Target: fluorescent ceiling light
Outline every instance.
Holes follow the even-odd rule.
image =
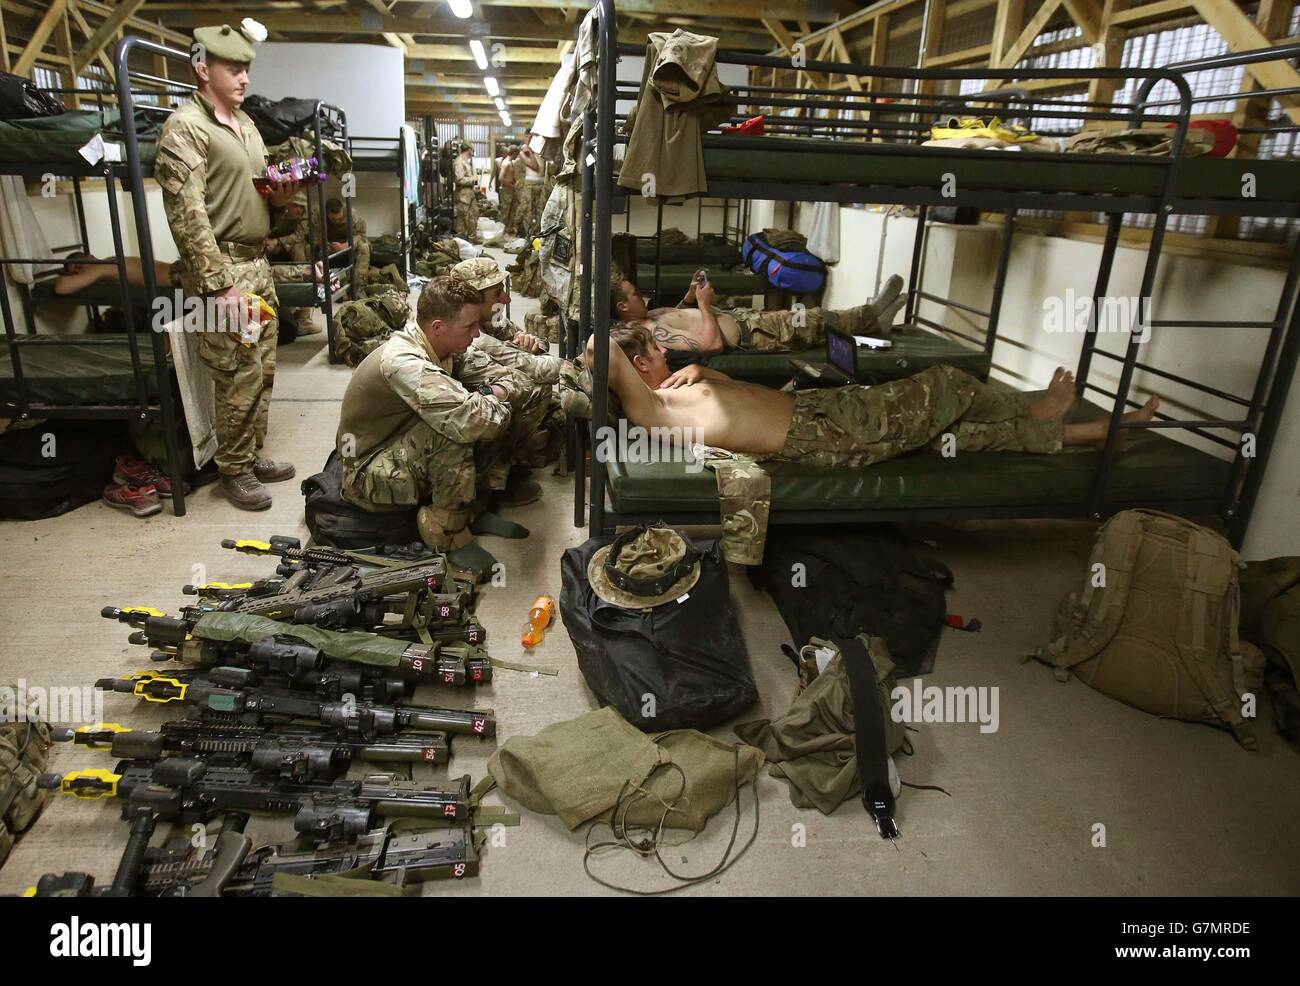
[[[503,99],[497,96],[494,101],[496,107],[499,111],[504,112],[506,108]]]
[[[449,7],[454,16],[461,19],[469,19],[473,14],[473,7],[470,0],[448,0]]]
[[[488,66],[488,62],[482,41],[476,38],[470,40],[469,47],[480,70],[485,70]]]
[[[486,76],[483,81],[488,95],[494,97],[499,95],[500,91],[499,85],[495,77],[490,76]]]

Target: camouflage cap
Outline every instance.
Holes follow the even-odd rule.
[[[212,57],[236,63],[251,63],[255,57],[254,43],[238,29],[226,24],[216,26],[208,26],[194,29],[193,36],[195,45],[200,46],[205,57]]]
[[[633,609],[651,608],[678,598],[692,589],[700,575],[699,552],[686,536],[666,526],[639,527],[620,535],[613,543],[597,550],[590,559],[587,574],[592,591],[601,599],[616,606]]]
[[[508,276],[506,272],[502,270],[494,259],[486,256],[458,262],[451,270],[451,276],[477,290],[483,290],[505,282]]]

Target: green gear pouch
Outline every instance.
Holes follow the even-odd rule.
[[[771,478],[764,468],[752,458],[720,449],[696,444],[692,448],[692,455],[714,471],[719,497],[722,529],[721,550],[725,560],[743,565],[758,565],[762,563],[771,502]]]

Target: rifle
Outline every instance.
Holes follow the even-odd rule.
[[[225,539],[220,543],[222,548],[259,556],[276,556],[294,568],[307,567],[366,565],[374,567],[385,567],[433,557],[445,560],[444,556],[431,552],[423,546],[382,547],[373,552],[352,551],[320,546],[302,547],[300,538],[272,535],[268,541],[249,539]]]
[[[200,624],[206,613],[196,607],[184,607],[181,617],[169,617],[157,610],[141,607],[104,607],[100,615],[138,629],[128,640],[156,648],[150,659],[157,661],[178,660],[197,665],[231,664],[257,666],[289,673],[296,668],[310,670],[330,658],[325,668],[338,667],[334,662],[355,663],[351,657],[357,642],[387,640],[376,636],[359,638],[357,630],[344,635],[318,628],[310,638],[323,641],[322,651],[305,642],[290,625],[281,624],[281,631],[247,644],[241,639],[208,639],[203,635],[213,631]],[[378,669],[409,681],[434,680],[444,684],[485,683],[492,680],[492,662],[484,649],[474,642],[486,639],[486,631],[473,621],[430,629],[430,643],[410,643],[403,647],[396,641],[382,645],[397,652],[396,664]],[[209,624],[225,618],[210,616]]]
[[[116,678],[99,679],[102,689],[164,701],[179,698],[175,686],[210,686],[224,688],[260,688],[292,693],[298,692],[328,701],[358,700],[369,703],[400,703],[405,701],[413,690],[412,684],[400,679],[382,677],[372,671],[368,674],[352,667],[337,671],[310,672],[293,676],[265,672],[258,669],[230,666],[216,666],[202,669],[169,669],[165,671],[142,670]],[[137,691],[136,684],[149,682]]]
[[[123,799],[123,817],[131,818],[148,809],[158,818],[186,822],[203,821],[215,812],[231,810],[292,813],[295,831],[321,841],[353,841],[373,827],[376,816],[419,817],[461,821],[470,819],[469,775],[462,775],[455,790],[403,780],[392,774],[370,774],[358,780],[338,779],[326,782],[289,781],[247,768],[211,765],[193,758],[166,758],[155,762],[124,760],[111,771],[96,768],[65,773],[42,773],[36,780],[37,788],[53,790],[85,800]]]
[[[496,720],[493,710],[457,710],[418,706],[389,706],[360,701],[330,701],[306,694],[252,687],[226,688],[201,682],[193,684],[154,672],[142,672],[125,678],[105,678],[96,682],[96,689],[129,694],[153,702],[181,701],[187,705],[189,717],[207,722],[265,725],[296,720],[318,723],[367,739],[407,731],[439,732],[481,736],[496,736]]]
[[[446,764],[451,756],[446,734],[405,734],[371,742],[341,736],[327,731],[290,728],[270,730],[255,726],[232,724],[217,724],[180,720],[163,723],[157,731],[134,730],[112,722],[90,726],[52,728],[51,739],[56,742],[69,742],[95,750],[108,750],[115,758],[152,761],[175,757],[199,758],[214,764],[242,766],[297,781],[328,779],[344,775],[354,761]]]
[[[434,879],[476,877],[479,873],[479,860],[471,823],[445,828],[400,829],[390,826],[364,833],[353,843],[302,849],[293,845],[268,845],[252,851],[252,842],[244,833],[249,815],[234,811],[224,813],[220,832],[196,855],[188,838],[175,839],[145,851],[130,895],[155,897],[236,896],[275,896],[275,876],[282,873],[311,878],[364,871],[369,880],[400,886]],[[27,896],[111,896],[111,888],[95,888],[93,878],[85,874],[44,875]]]

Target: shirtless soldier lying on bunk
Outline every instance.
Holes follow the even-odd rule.
[[[790,393],[734,380],[717,371],[694,364],[669,374],[665,351],[644,324],[610,325],[609,385],[630,424],[643,427],[692,428],[707,445],[758,457],[828,466],[856,467],[878,463],[940,441],[946,432],[954,435],[956,451],[1016,451],[1051,454],[1068,445],[1104,445],[1108,420],[1066,425],[1063,419],[1076,400],[1072,374],[1058,367],[1045,394],[1031,402],[1025,395],[998,390],[951,366],[935,366],[906,379],[873,386],[851,385]],[[1151,421],[1160,403],[1154,396],[1139,410],[1125,415],[1125,421]],[[588,366],[594,354],[594,338],[588,345]]]
[[[69,295],[100,282],[116,282],[118,269],[116,263],[91,263],[101,259],[89,253],[73,253],[66,258],[63,265],[64,272],[55,279],[53,291],[59,295]],[[177,288],[181,286],[177,264],[155,261],[155,282],[159,289],[167,287]],[[142,288],[146,287],[142,258],[127,256],[122,261],[129,286]],[[307,266],[303,264],[293,271],[295,278],[310,277]],[[323,265],[318,260],[315,265],[317,278],[323,278]]]
[[[875,300],[842,312],[816,307],[769,311],[742,307],[728,311],[713,308],[714,288],[697,274],[679,306],[648,310],[635,285],[618,275],[610,278],[610,317],[624,323],[644,322],[662,347],[703,356],[735,349],[765,352],[788,352],[824,346],[827,328],[850,335],[887,336],[906,298],[901,297],[902,279],[896,275],[890,277]]]

